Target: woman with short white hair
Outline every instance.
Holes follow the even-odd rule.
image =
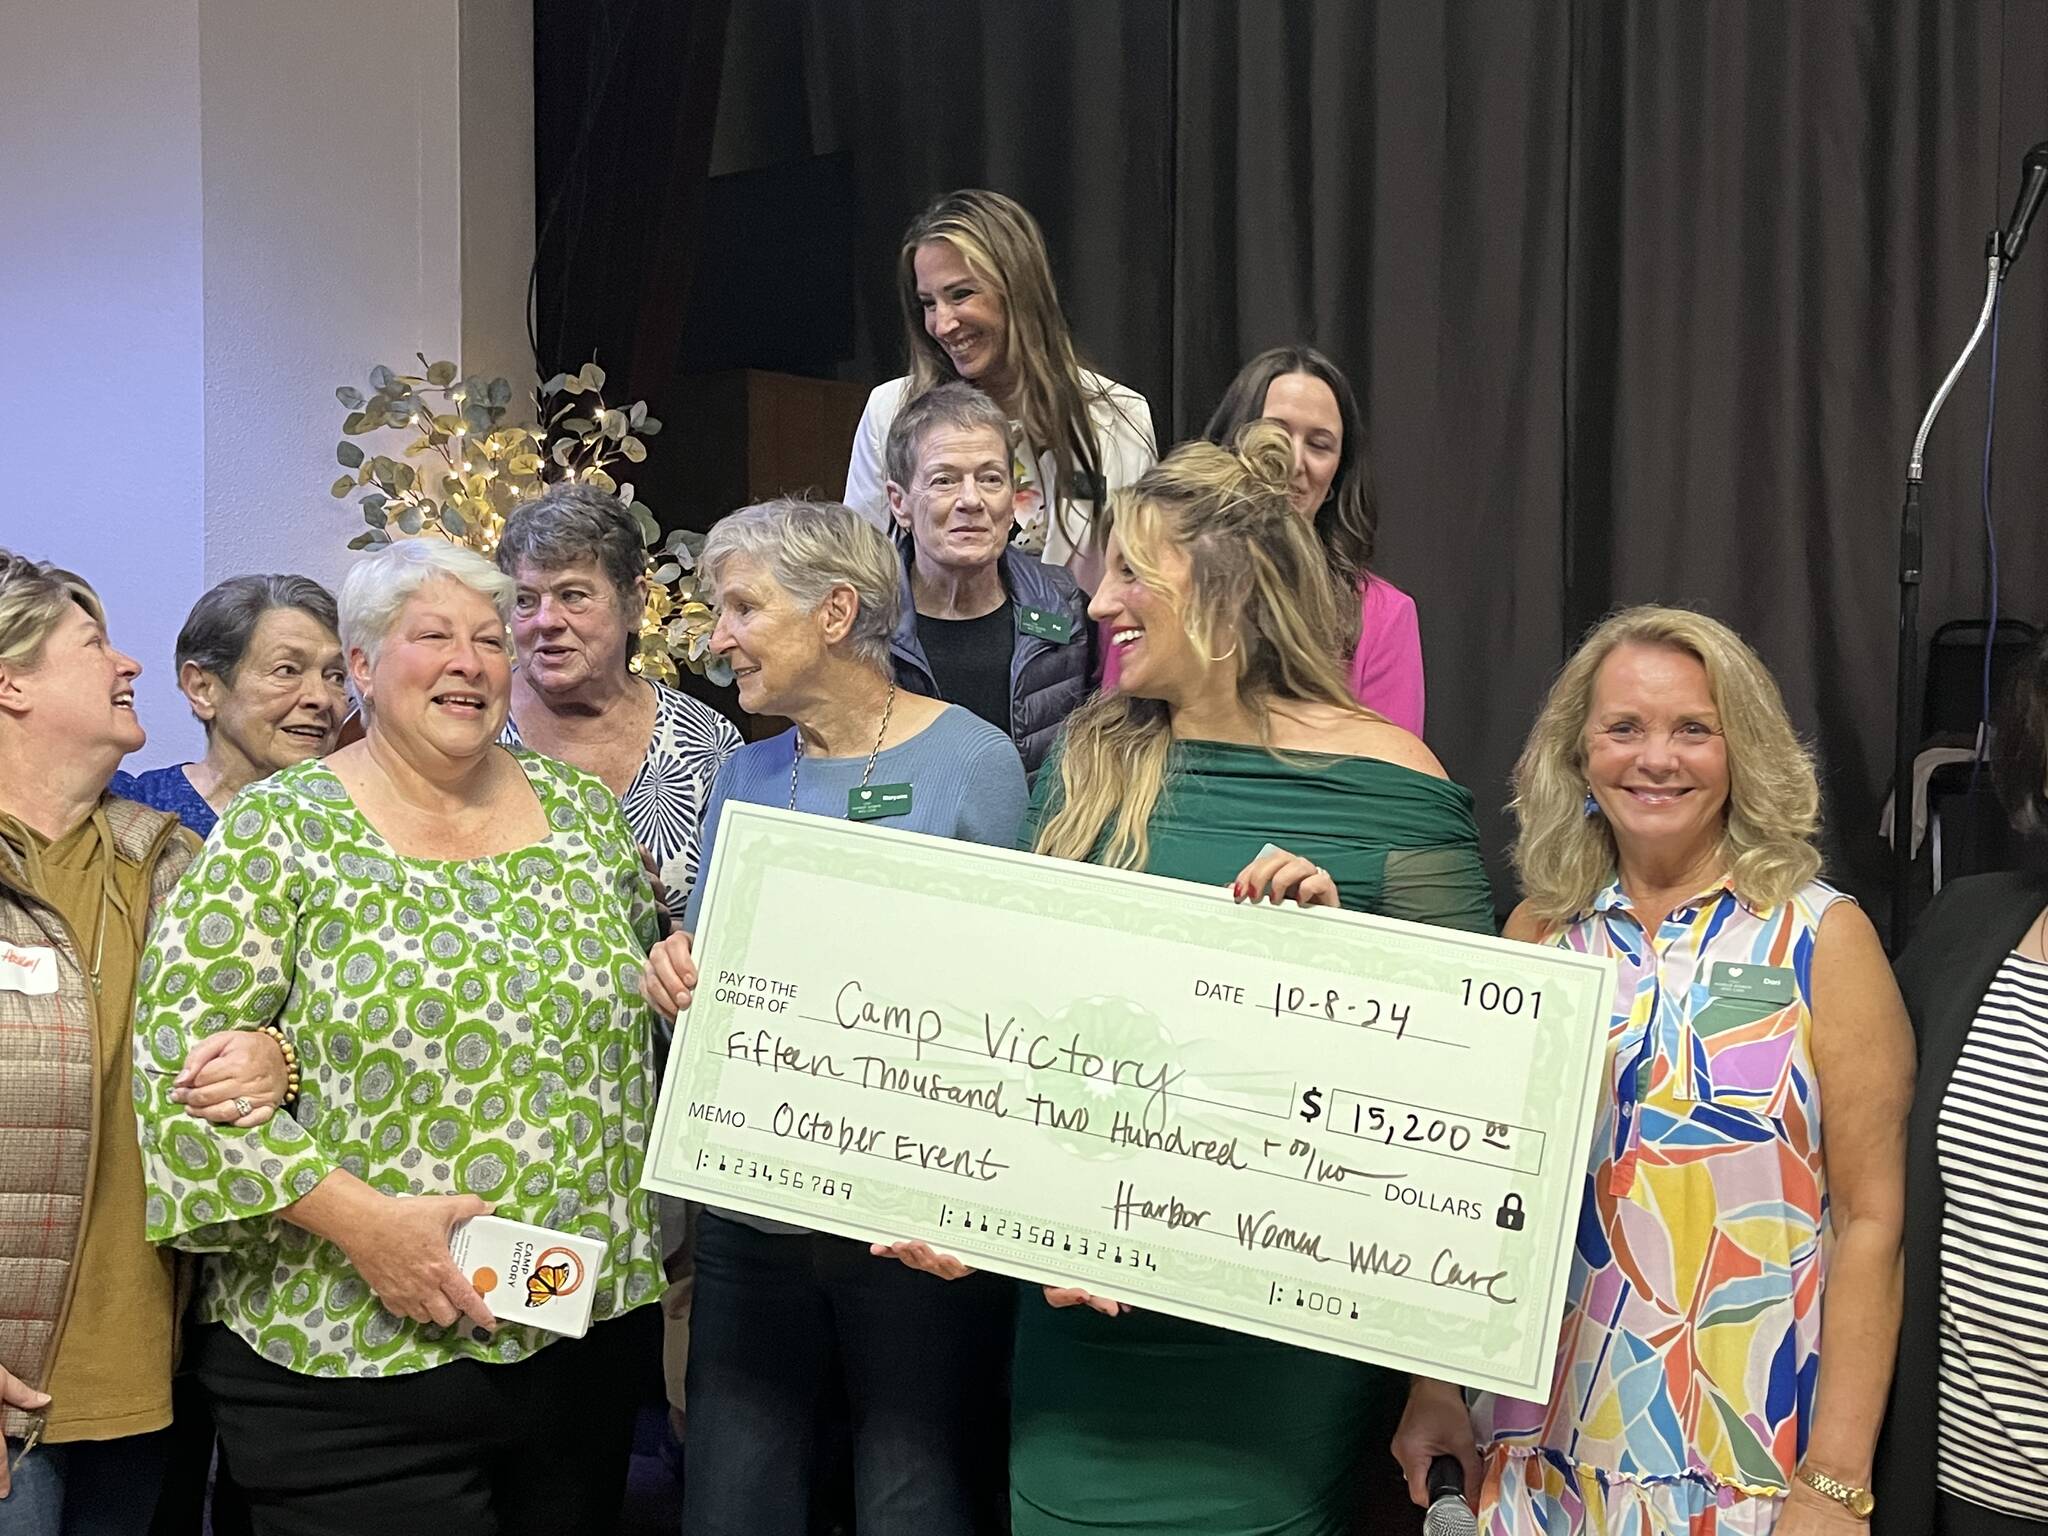
[[[912,1243],[877,1248],[751,1216],[706,1209],[698,1227],[683,1525],[694,1536],[803,1536],[807,1530],[814,1421],[835,1377],[852,1405],[856,1526],[863,1536],[970,1536],[990,1492],[976,1478],[1004,1462],[991,1385],[1006,1361],[1010,1286]],[[883,535],[843,505],[782,500],[740,510],[713,528],[701,560],[721,606],[711,645],[731,663],[744,709],[794,720],[791,730],[740,749],[721,768],[704,820],[703,869],[711,870],[720,808],[728,801],[768,805],[994,845],[1011,846],[1028,801],[1022,763],[1009,736],[967,710],[899,689],[891,677],[889,644],[899,616],[901,568]],[[687,1008],[698,976],[690,951],[705,887],[701,880],[690,896],[682,928],[654,949],[645,984],[649,1000],[669,1016]],[[939,1269],[954,1285],[889,1261],[891,1255]]]
[[[411,539],[366,557],[343,585],[339,631],[368,728],[361,741],[253,784],[236,797],[153,937],[138,1005],[137,1062],[151,1238],[214,1255],[192,1355],[259,1533],[608,1529],[623,1487],[634,1400],[614,1387],[654,1346],[652,1333],[620,1320],[659,1295],[661,1276],[640,1172],[653,1089],[650,1015],[636,987],[655,922],[651,891],[618,804],[597,778],[499,743],[510,683],[512,581],[480,556],[437,539]],[[592,1274],[595,1326],[579,1341],[492,1318],[488,1278],[459,1271],[447,1246],[455,1224],[494,1209],[500,1216],[603,1242],[607,1259]],[[279,1023],[299,1046],[303,1085],[298,1114],[253,1131],[195,1129],[172,1116],[167,1069],[196,1032]]]

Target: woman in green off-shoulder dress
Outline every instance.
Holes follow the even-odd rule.
[[[1122,655],[1121,687],[1073,716],[1058,759],[1042,773],[1022,842],[1038,852],[1234,887],[1239,898],[1323,904],[1491,933],[1494,925],[1469,793],[1450,783],[1420,741],[1357,706],[1331,662],[1338,611],[1308,525],[1290,510],[1286,490],[1289,450],[1277,428],[1255,424],[1233,452],[1202,443],[1181,447],[1138,482],[1119,507],[1106,578],[1092,608]],[[1013,1400],[1012,1511],[1015,1536],[1091,1532],[1212,1533],[1216,1536],[1333,1536],[1353,1528],[1360,1457],[1385,1450],[1388,1399],[1406,1388],[1397,1376],[1358,1362],[1050,1288],[1020,1305]]]

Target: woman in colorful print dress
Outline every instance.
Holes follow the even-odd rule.
[[[1909,1026],[1874,929],[1856,906],[1816,877],[1817,778],[1766,668],[1736,634],[1684,610],[1634,608],[1595,630],[1555,683],[1515,772],[1516,862],[1524,894],[1508,936],[1613,958],[1618,982],[1610,1028],[1612,1089],[1596,1131],[1550,1402],[1477,1398],[1481,1525],[1493,1536],[1796,1536],[1862,1529],[1899,1324],[1905,1123],[1914,1070]],[[1454,1388],[1418,1383],[1396,1447],[1416,1493],[1430,1453],[1463,1449],[1464,1412]]]
[[[150,1238],[209,1254],[192,1358],[260,1534],[608,1530],[623,1488],[635,1399],[615,1386],[655,1349],[653,1331],[625,1320],[662,1288],[647,1197],[637,1189],[652,1098],[651,1015],[636,990],[656,922],[651,889],[618,804],[597,778],[498,744],[510,686],[512,581],[479,556],[436,539],[404,540],[361,561],[341,594],[340,631],[368,722],[364,740],[251,785],[234,800],[152,936],[137,1003],[136,1072]],[[578,1341],[499,1321],[447,1251],[453,1224],[493,1209],[501,1216],[602,1241],[590,1333]],[[190,1041],[212,1030],[274,1023],[296,1043],[304,1081],[295,1113],[249,1131],[196,1125],[171,1103],[172,1073]]]

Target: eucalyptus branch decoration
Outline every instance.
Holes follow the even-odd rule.
[[[709,650],[716,611],[699,582],[697,562],[705,537],[687,529],[663,536],[658,520],[612,470],[646,460],[646,441],[662,429],[642,400],[622,409],[606,404],[604,371],[594,362],[547,380],[533,395],[534,425],[507,424],[513,390],[507,378],[461,377],[455,364],[418,355],[421,373],[401,373],[380,364],[369,375],[370,394],[346,384],[334,392],[346,414],[335,458],[345,471],[329,488],[336,500],[355,495],[366,526],[347,546],[360,551],[405,537],[437,536],[489,555],[495,548],[512,509],[550,484],[573,479],[617,495],[633,514],[648,553],[649,592],[632,668],[655,680],[673,684],[681,667],[724,685],[732,680],[729,666]],[[367,452],[359,440],[388,430],[414,434],[397,456]]]

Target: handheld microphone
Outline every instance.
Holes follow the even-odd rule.
[[[1423,1520],[1423,1536],[1476,1536],[1477,1524],[1472,1510],[1465,1500],[1462,1463],[1453,1456],[1438,1456],[1431,1461],[1426,1486],[1430,1501]]]
[[[2000,241],[2000,251],[2004,262],[2008,267],[2016,260],[2023,246],[2031,223],[2048,192],[2048,142],[2042,142],[2028,151],[2022,161],[2022,183],[2016,202]]]

